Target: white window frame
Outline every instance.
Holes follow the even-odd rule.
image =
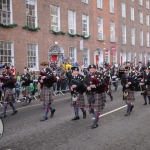
[[[103,0],[97,0],[97,8],[102,9],[103,7]]]
[[[143,0],[139,0],[139,5],[143,6],[141,5],[143,5]]]
[[[142,62],[143,60],[142,52],[140,52],[139,55],[139,61]]]
[[[148,32],[147,31],[146,35],[147,47],[150,47],[150,33]]]
[[[122,17],[125,18],[126,18],[126,7],[125,3],[121,3],[122,13]]]
[[[10,65],[14,65],[14,43],[7,41],[0,41],[0,51],[1,55],[0,56],[0,60],[5,64]]]
[[[56,32],[60,31],[60,7],[59,6],[55,6],[55,5],[50,5],[50,20],[51,20],[51,30],[57,31]],[[53,7],[53,9],[56,9],[56,12],[57,14],[55,15],[51,13],[52,10],[52,7]],[[57,23],[57,25],[54,25],[55,24],[55,21]],[[56,21],[56,20],[58,20]],[[54,21],[53,21],[54,20]]]
[[[97,38],[99,40],[104,40],[103,27],[103,18],[99,17],[97,17],[98,33]]]
[[[70,62],[72,66],[77,61],[77,51],[75,47],[70,46],[68,47],[68,57],[71,58],[71,62]],[[70,48],[73,50],[73,53],[72,52],[70,52]],[[73,54],[73,55],[72,54]],[[73,56],[73,57],[72,56]]]
[[[131,28],[131,45],[135,45],[135,28]]]
[[[69,10],[68,11],[68,32],[71,34],[76,34],[76,12]]]
[[[8,25],[13,23],[13,17],[12,4],[12,0],[9,0],[10,4],[10,10],[7,9],[7,4],[5,5],[6,4],[2,3],[2,8],[0,10],[1,18],[0,19],[0,23]],[[5,13],[6,15],[6,17],[2,17],[4,16],[1,14]],[[10,17],[9,18],[8,20],[8,13]],[[7,1],[5,2],[7,3]],[[5,18],[7,19],[4,19]]]
[[[88,67],[90,63],[90,59],[89,50],[88,48],[84,48],[82,52],[82,56],[83,64],[86,65],[84,63],[86,62],[84,62],[86,58],[87,58],[86,66],[84,67]],[[86,55],[87,57],[84,56]],[[85,53],[86,50],[86,54]]]
[[[131,52],[127,52],[127,56],[125,57],[127,57],[127,61],[131,62]]]
[[[84,14],[82,14],[82,34],[86,37],[90,36],[89,35],[89,16]],[[85,26],[87,30],[83,30],[84,28]],[[84,19],[85,19],[85,20],[84,21]]]
[[[88,0],[82,0],[82,2],[88,4]]]
[[[115,42],[116,41],[115,36],[115,22],[111,21],[110,24],[110,42]]]
[[[139,13],[140,17],[140,23],[143,24],[143,12],[141,12]]]
[[[109,0],[110,9],[110,13],[114,13],[114,0]]]
[[[39,66],[38,61],[39,63],[38,58],[39,58],[38,55],[38,44],[28,43],[27,44],[27,64],[28,68],[35,71],[39,70]],[[33,57],[36,59],[35,62],[29,62],[29,57]],[[32,48],[33,45],[35,48],[36,49],[29,49],[29,44]],[[35,66],[32,66],[32,67],[28,64],[32,64],[30,63],[35,63]],[[30,52],[31,55],[29,55]],[[35,57],[34,54],[34,53],[35,53]],[[34,51],[36,52],[32,52]]]
[[[150,0],[146,0],[146,8],[149,9],[150,2],[148,1]]]
[[[127,43],[126,38],[126,25],[122,25],[122,44],[126,44]]]
[[[149,26],[149,17],[150,19],[149,15],[146,15],[146,25]]]
[[[135,8],[131,7],[131,20],[134,21],[135,20],[134,13],[134,9]]]
[[[38,26],[37,19],[37,0],[26,0],[26,6],[29,5],[34,5],[35,9],[33,14],[35,15],[31,16],[30,13],[28,16],[27,6],[26,9],[26,24],[27,26],[36,27]],[[34,26],[33,23],[30,21],[32,24],[33,25],[28,25],[28,20],[27,22],[28,18],[28,17],[35,18]],[[30,11],[29,10],[29,12],[30,12]]]
[[[113,53],[113,59],[112,60],[113,64],[116,64],[117,62],[117,51],[115,51],[115,56]]]
[[[143,30],[140,30],[140,46],[143,46]]]

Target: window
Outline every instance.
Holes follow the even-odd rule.
[[[52,5],[50,6],[51,20],[51,30],[53,30],[57,32],[58,31],[60,31],[60,7],[59,7]]]
[[[146,0],[146,8],[149,9],[149,0]]]
[[[12,0],[0,0],[0,23],[5,24],[11,24],[12,22]]]
[[[143,6],[141,5],[143,5],[143,0],[139,0],[139,5]]]
[[[27,26],[33,27],[37,27],[37,1],[35,0],[26,0],[26,18]]]
[[[113,13],[114,13],[114,0],[109,0],[110,6],[110,12]]]
[[[103,6],[102,1],[103,0],[97,0],[97,8],[98,8],[102,9]]]
[[[146,37],[147,43],[147,47],[150,47],[149,38],[150,38],[149,33],[150,32],[147,32]]]
[[[135,28],[131,28],[131,45],[135,45]]]
[[[88,0],[82,0],[82,2],[88,4]]]
[[[140,23],[143,24],[143,12],[140,12]]]
[[[142,52],[140,52],[139,55],[139,61],[143,62],[142,61]]]
[[[149,26],[149,15],[146,15],[146,25]]]
[[[14,58],[13,46],[11,42],[6,42],[0,41],[0,60],[5,64],[9,65],[13,65],[14,64],[13,59],[14,61],[13,57]]]
[[[110,22],[110,42],[115,42],[115,23],[114,22]]]
[[[127,61],[131,62],[131,52],[127,52]]]
[[[73,47],[69,47],[68,57],[70,58],[71,62],[70,62],[72,66],[76,61],[76,48]]]
[[[143,30],[141,30],[140,33],[140,46],[143,46]]]
[[[122,5],[122,17],[126,18],[126,6],[123,2]]]
[[[74,11],[70,11],[69,9],[68,14],[68,23],[69,33],[71,34],[75,34],[76,32],[76,13]]]
[[[103,19],[100,17],[98,17],[98,40],[103,40],[104,39],[103,36]]]
[[[122,44],[126,44],[126,26],[124,25],[122,25]]]
[[[85,15],[82,15],[82,34],[85,36],[89,36],[89,16]]]
[[[136,52],[133,52],[133,58],[132,58],[135,66],[136,64]]]
[[[38,48],[37,44],[27,44],[27,51],[28,53],[27,57],[28,55],[28,60],[27,64],[28,68],[33,68],[37,70],[38,68]]]
[[[89,54],[89,49],[85,49],[84,47],[83,52],[83,58],[82,56],[83,60],[83,63],[85,67],[88,67],[89,65],[89,59],[90,61]]]
[[[134,9],[135,8],[131,7],[131,20],[134,21]]]

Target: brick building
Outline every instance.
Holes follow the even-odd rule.
[[[149,0],[143,2],[143,6],[139,5],[139,0],[136,1],[130,0],[130,2],[125,0],[73,0],[75,1],[67,0],[28,0],[0,0],[0,60],[8,64],[15,65],[17,69],[21,72],[23,67],[27,66],[35,70],[39,70],[39,65],[42,60],[51,61],[56,61],[59,65],[65,60],[69,60],[73,65],[77,60],[80,65],[84,64],[86,67],[91,63],[102,65],[105,60],[111,64],[122,63],[128,60],[130,61],[136,56],[137,61],[146,58],[145,63],[150,56],[149,54],[149,42],[148,38],[150,29],[148,24],[150,11],[148,5]],[[135,45],[131,45],[131,28],[136,28]],[[134,9],[134,16],[135,20],[131,22],[131,14],[130,9],[131,5]],[[122,17],[122,13],[124,7],[122,3],[126,4],[126,17]],[[139,11],[143,12],[143,25],[139,20]],[[138,45],[142,39],[142,30],[143,32],[143,46]],[[126,43],[121,44],[125,39],[126,36]],[[140,32],[141,30],[141,38],[139,38]],[[124,31],[125,27],[127,32]],[[146,34],[147,40],[144,35]],[[132,37],[132,43],[134,38]]]

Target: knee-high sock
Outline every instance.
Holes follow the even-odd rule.
[[[13,102],[9,102],[10,107],[13,109],[14,112],[16,110],[13,104]]]
[[[75,116],[79,116],[79,110],[77,106],[74,106],[74,108]]]
[[[6,114],[7,108],[7,104],[8,106],[7,102],[4,102],[3,107],[3,114]]]
[[[49,104],[45,104],[45,116],[43,117],[47,117],[49,112]]]

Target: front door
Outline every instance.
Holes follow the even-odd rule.
[[[58,55],[52,55],[51,58],[52,63],[53,62],[57,62],[58,60]]]

